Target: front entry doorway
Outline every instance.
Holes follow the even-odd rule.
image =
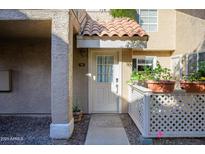
[[[104,50],[99,52],[97,51],[91,52],[89,57],[90,59],[90,75],[89,88],[90,86],[89,93],[89,108],[91,113],[119,113],[120,111],[120,101],[119,97],[120,91],[120,80],[121,82],[120,73],[119,56],[119,52],[117,51],[104,51]]]

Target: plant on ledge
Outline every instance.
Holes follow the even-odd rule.
[[[151,76],[152,72],[151,74],[152,69],[148,67],[145,66],[144,69],[144,71],[133,71],[131,75],[131,79],[130,79],[129,83],[133,84],[137,84],[140,85],[145,86],[145,81],[152,78]]]
[[[144,67],[144,71],[136,72],[134,72],[132,73],[130,82],[134,84],[137,83],[144,86],[149,88],[150,89],[154,92],[159,92],[168,93],[173,92],[175,83],[176,82],[171,80],[172,78],[170,71],[170,69],[161,67],[162,66],[158,63],[156,68],[152,69],[147,67]]]
[[[181,81],[180,82],[181,89],[187,90],[185,91],[188,92],[193,92],[204,93],[205,91],[205,61],[201,61],[203,62],[199,62],[198,70],[195,71],[186,76],[183,76],[183,80]]]
[[[115,18],[119,18],[126,17],[136,20],[137,18],[137,13],[136,9],[111,9],[110,12],[111,16],[113,16]]]
[[[80,122],[82,118],[83,114],[83,113],[77,104],[73,104],[73,110],[74,122]]]

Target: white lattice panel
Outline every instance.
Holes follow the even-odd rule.
[[[179,94],[154,94],[150,95],[150,123],[149,134],[152,136],[157,136],[158,131],[159,132],[163,132],[162,138],[163,137],[169,136],[172,137],[177,136],[181,137],[186,136],[194,137],[201,136],[205,135],[205,96],[204,94],[195,94],[181,93]]]
[[[129,106],[129,113],[135,123],[144,137],[205,137],[205,94],[188,93],[182,92],[177,92],[170,94],[157,94],[150,92],[144,88],[137,88],[136,89],[137,85],[131,93],[131,98]]]
[[[144,130],[144,95],[141,94],[136,92],[133,92],[131,96],[132,100],[131,98],[131,102],[129,106],[129,115],[132,117],[133,121],[134,121],[141,132]]]

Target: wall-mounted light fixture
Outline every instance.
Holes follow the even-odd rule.
[[[80,53],[81,57],[86,57],[87,55],[87,49],[80,49]]]

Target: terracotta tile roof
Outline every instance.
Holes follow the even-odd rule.
[[[115,19],[105,22],[103,21],[99,22],[92,19],[89,19],[85,25],[83,30],[82,33],[83,36],[100,36],[98,37],[106,36],[113,37],[111,36],[116,36],[121,37],[126,36],[130,37],[137,36],[143,37],[144,36],[148,36],[146,33],[137,22],[131,19],[127,18],[115,18]]]

